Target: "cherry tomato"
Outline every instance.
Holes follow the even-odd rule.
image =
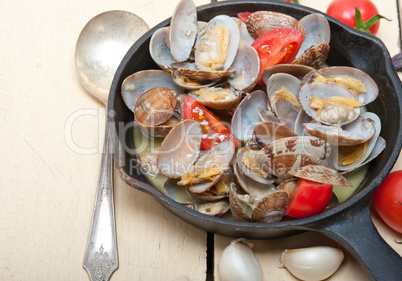
[[[375,193],[373,197],[373,202],[376,209],[378,213],[385,223],[393,229],[402,234],[402,170],[392,172],[388,175],[380,186]]]
[[[191,119],[195,120],[200,123],[202,130],[203,135],[201,143],[201,147],[208,150],[217,144],[225,140],[231,140],[236,147],[239,143],[235,137],[231,133],[228,127],[225,126],[223,122],[194,98],[188,95],[185,99],[183,106],[183,119]]]
[[[261,76],[263,72],[267,67],[278,64],[282,64],[291,63],[297,54],[300,48],[303,41],[303,34],[299,31],[293,29],[283,28],[279,28],[268,31],[256,39],[251,46],[255,48],[259,56],[260,60],[260,72],[258,84],[262,85],[263,83]]]
[[[239,19],[246,24],[247,22],[247,20],[248,16],[252,13],[248,12],[245,12],[237,14],[238,19]]]
[[[362,21],[364,22],[368,20],[372,17],[379,14],[378,10],[374,4],[369,0],[333,0],[329,5],[326,12],[327,14],[332,16],[337,19],[349,26],[354,28],[356,26],[355,19],[355,6],[360,12]],[[380,24],[379,20],[368,30],[375,35],[378,31]]]
[[[285,215],[295,218],[304,218],[312,216],[318,214],[324,210],[330,201],[332,194],[332,185],[327,184],[323,184],[308,180],[304,179],[299,179],[295,189],[291,195],[287,209]]]

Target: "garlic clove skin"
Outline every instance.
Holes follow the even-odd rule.
[[[220,281],[263,281],[263,274],[260,265],[257,260],[251,248],[253,245],[249,244],[242,239],[237,240],[233,240],[230,245],[225,248],[220,258],[218,271],[219,275]]]
[[[315,247],[304,248],[284,251],[281,256],[281,263],[277,266],[287,268],[293,275],[302,280],[315,281],[324,280],[333,274],[340,266],[344,258],[343,252],[339,249],[326,246],[317,246]]]

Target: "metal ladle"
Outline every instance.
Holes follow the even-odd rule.
[[[81,82],[88,92],[100,101],[107,107],[107,103],[110,87],[115,73],[121,61],[128,50],[140,36],[150,29],[148,25],[139,17],[131,13],[123,11],[109,11],[93,17],[82,30],[77,42],[75,57],[77,71]],[[118,257],[116,237],[115,215],[113,197],[113,158],[110,152],[110,134],[109,125],[106,117],[105,136],[100,173],[97,189],[90,231],[83,263],[83,267],[87,270],[90,280],[98,280],[107,281],[118,267]]]

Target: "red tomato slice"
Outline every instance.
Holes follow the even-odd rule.
[[[323,211],[330,201],[332,194],[332,185],[319,183],[304,179],[299,179],[295,189],[290,198],[290,200],[285,214],[291,217],[296,218],[304,218],[312,216],[318,214]]]
[[[235,137],[231,133],[229,128],[225,126],[223,122],[204,106],[191,96],[187,95],[183,104],[183,119],[191,119],[195,120],[200,123],[202,129],[203,137],[202,135],[201,147],[208,150],[217,144],[225,140],[230,140],[237,147],[239,143]]]
[[[247,22],[247,20],[248,16],[252,13],[248,12],[245,12],[237,14],[238,19],[239,19],[246,24]]]
[[[283,28],[277,28],[279,29],[274,29],[267,32],[256,39],[251,46],[252,46],[256,49],[260,59],[260,74],[258,84],[262,86],[263,82],[261,76],[263,72],[267,67],[278,64],[282,64],[291,63],[294,59],[298,52],[302,44],[303,40],[303,34],[299,31],[293,29]]]

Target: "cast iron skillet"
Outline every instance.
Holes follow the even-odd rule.
[[[133,114],[125,105],[121,97],[121,84],[125,78],[135,72],[146,69],[158,68],[149,55],[148,47],[151,35],[159,28],[169,25],[170,19],[165,20],[141,37],[130,49],[119,66],[113,81],[109,98],[108,110],[115,115],[109,117],[111,133],[114,138],[116,168],[120,175],[130,186],[150,194],[171,212],[187,222],[206,231],[232,237],[243,237],[253,239],[264,239],[288,236],[309,230],[318,231],[339,243],[357,259],[372,280],[399,280],[402,266],[402,258],[383,241],[374,227],[370,217],[369,206],[373,193],[393,167],[402,146],[401,132],[402,128],[401,117],[402,102],[399,96],[402,92],[401,83],[392,65],[388,51],[381,41],[373,36],[367,35],[350,28],[336,20],[326,15],[331,27],[330,55],[327,62],[331,65],[353,66],[367,72],[379,85],[380,93],[376,101],[369,105],[369,110],[375,112],[382,119],[382,130],[381,134],[387,143],[386,149],[370,166],[367,179],[362,189],[348,201],[333,209],[315,216],[303,219],[268,224],[260,223],[246,223],[226,220],[201,214],[177,203],[167,197],[152,186],[148,182],[138,171],[135,160],[130,153],[132,149],[132,130]],[[282,12],[299,19],[308,14],[321,12],[303,6],[280,2],[241,0],[243,1],[224,1],[203,6],[198,8],[198,19],[206,21],[220,14],[235,16],[238,12],[265,10]]]

